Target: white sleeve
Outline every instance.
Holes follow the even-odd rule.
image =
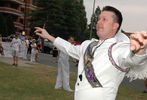
[[[127,47],[130,45],[119,44],[113,47],[115,48],[112,49],[116,50],[116,52],[112,52],[116,55],[118,54],[120,56],[114,56],[114,60],[119,63],[117,64],[123,69],[129,68],[129,70],[126,74],[126,76],[132,80],[138,79],[142,79],[147,78],[147,54],[143,55],[137,55],[131,52],[130,50],[131,49]]]
[[[138,56],[138,55],[131,54],[131,57],[127,60],[133,64],[130,64],[131,67],[129,72],[126,74],[127,77],[131,79],[131,81],[137,79],[143,79],[147,78],[147,54],[142,56]]]
[[[66,41],[63,39],[59,37],[57,37],[54,42],[53,45],[55,45],[58,49],[72,57],[79,60],[80,56],[80,46],[76,46],[67,41]]]

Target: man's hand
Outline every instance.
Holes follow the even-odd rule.
[[[35,27],[36,30],[34,32],[35,34],[43,38],[47,38],[49,35],[49,33],[44,29],[39,27]]]
[[[130,47],[131,51],[132,51],[137,54],[142,54],[142,51],[145,51],[145,49],[147,46],[147,32],[137,32],[135,33],[130,35],[130,43],[131,43]]]
[[[34,32],[35,34],[43,38],[45,38],[51,41],[52,42],[54,42],[55,38],[48,33],[45,29],[39,27],[35,27],[36,30]]]

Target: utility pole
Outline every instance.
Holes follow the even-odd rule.
[[[24,0],[25,7],[24,10],[24,24],[23,31],[26,32],[26,10],[27,6],[26,8],[27,4],[27,0]]]
[[[93,24],[93,19],[92,17],[91,27],[90,34],[90,38],[89,36],[90,40],[92,36]],[[93,11],[92,16],[93,16],[95,8],[95,0],[94,0],[93,5]]]

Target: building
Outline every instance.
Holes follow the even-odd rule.
[[[33,5],[33,1],[36,1],[34,0],[0,0],[0,13],[5,13],[3,14],[7,17],[8,14],[11,14],[13,18],[14,22],[14,25],[16,29],[16,32],[21,33],[24,31],[26,35],[29,35],[30,29],[29,27],[30,23],[28,20],[29,16],[30,18],[31,16],[30,17],[29,14],[32,10],[36,10],[37,8],[37,7]]]

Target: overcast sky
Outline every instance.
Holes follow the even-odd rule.
[[[102,9],[104,6],[109,5],[113,6],[120,10],[122,12],[123,18],[123,20],[122,27],[120,27],[126,31],[134,32],[139,31],[147,31],[147,0],[95,0],[95,9],[98,6]],[[84,3],[86,11],[86,16],[88,20],[88,25],[90,21],[90,20],[93,10],[93,4],[94,0],[84,0]]]

